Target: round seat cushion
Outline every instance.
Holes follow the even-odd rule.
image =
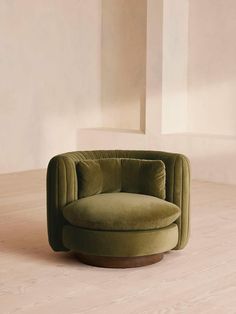
[[[111,230],[117,231],[148,230],[161,228],[171,225],[180,215],[180,208],[174,204],[153,196],[139,194],[118,192],[120,193],[105,193],[83,198],[69,204],[62,209],[65,219],[71,224],[78,227],[95,230]]]

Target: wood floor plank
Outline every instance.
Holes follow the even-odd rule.
[[[25,314],[50,313],[64,314],[89,313],[103,314],[128,313],[148,314],[155,313],[178,313],[182,314],[207,313],[232,314],[236,312],[236,186],[216,184],[205,182],[192,182],[191,237],[188,245],[183,251],[172,251],[165,255],[163,260],[157,264],[135,269],[103,269],[80,264],[73,254],[52,252],[47,241],[45,185],[45,170],[36,170],[19,173],[0,175],[0,313],[6,314],[21,313]]]

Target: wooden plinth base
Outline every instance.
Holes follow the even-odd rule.
[[[81,262],[90,265],[99,267],[112,268],[128,268],[144,266],[153,264],[159,262],[163,257],[163,253],[156,254],[143,256],[133,257],[117,257],[99,256],[89,255],[80,253],[76,253],[76,255]]]

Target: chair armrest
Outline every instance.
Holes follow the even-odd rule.
[[[175,249],[181,249],[185,247],[188,241],[189,235],[190,224],[189,220],[190,202],[190,166],[189,161],[184,155],[178,154],[173,154],[173,161],[171,167],[166,164],[167,172],[167,200],[175,204],[180,207],[181,211],[181,215],[176,222],[178,226],[179,232],[179,238],[178,243]]]
[[[129,151],[130,156],[128,155],[127,157],[162,160],[165,164],[166,170],[166,200],[175,204],[180,207],[181,211],[181,215],[176,222],[178,226],[179,232],[179,237],[177,245],[175,248],[176,250],[181,249],[185,247],[188,241],[189,235],[189,222],[190,200],[190,165],[189,161],[186,156],[181,154],[165,152],[161,151]]]
[[[67,156],[58,155],[52,158],[49,163],[47,170],[47,211],[48,233],[48,237],[50,245],[54,251],[67,251],[62,242],[62,229],[66,222],[62,214],[61,208],[67,204],[77,199],[78,192],[76,168],[75,167],[75,162]]]
[[[181,215],[176,222],[178,226],[179,232],[179,237],[177,245],[175,248],[176,250],[181,249],[185,247],[188,241],[189,235],[189,225],[190,197],[190,165],[189,161],[186,156],[181,154],[165,152],[161,151],[130,151],[127,153],[132,155],[127,157],[130,157],[148,159],[157,159],[161,160],[165,163],[166,171],[166,200],[175,204],[180,207],[181,211]]]

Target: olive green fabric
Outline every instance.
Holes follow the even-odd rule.
[[[107,158],[109,159],[89,160],[79,161],[76,166],[78,178],[78,182],[79,188],[78,194],[79,198],[87,197],[93,195],[101,193],[113,192],[117,192],[121,190],[121,163],[120,159],[116,158]]]
[[[79,198],[81,198],[101,193],[103,189],[103,178],[102,171],[100,165],[97,161],[93,160],[88,161],[81,161],[77,164],[78,184],[79,188],[78,192]]]
[[[165,200],[165,175],[166,177],[165,168],[165,164],[160,160],[149,160],[121,158],[122,178],[121,191],[133,193],[138,193],[142,194],[151,195]]]
[[[181,214],[176,223],[178,226],[178,242],[175,249],[182,249],[187,244],[189,235],[190,181],[190,168],[188,159],[183,155],[175,153],[162,152],[158,151],[112,150],[98,150],[96,151],[81,151],[65,153],[54,157],[50,160],[47,171],[47,207],[48,229],[48,236],[51,247],[56,251],[64,251],[68,250],[64,245],[62,239],[62,232],[64,224],[68,224],[62,214],[62,208],[68,204],[78,199],[78,181],[76,169],[76,165],[80,160],[109,158],[129,158],[151,160],[161,160],[164,162],[166,171],[166,200],[177,205],[181,210]]]
[[[102,174],[103,176],[103,184],[102,193],[117,192],[121,191],[121,160],[117,158],[109,158],[105,159],[99,159],[98,161],[100,165]]]
[[[79,161],[77,164],[78,183],[79,187],[78,194],[79,192],[79,198],[87,197],[101,193],[124,191],[123,192],[137,193],[155,196],[159,198],[165,199],[165,164],[160,160],[147,160],[128,158],[102,158],[104,159]]]
[[[167,226],[174,222],[180,215],[180,208],[171,203],[155,197],[141,194],[118,192],[120,193],[105,193],[84,198],[71,203],[62,209],[64,217],[73,225],[89,229],[100,230],[148,230],[162,228]]]
[[[127,257],[151,255],[168,251],[176,247],[178,240],[178,226],[174,223],[169,226],[161,229],[144,231],[103,231],[89,230],[67,225],[63,229],[63,244],[71,250],[77,252],[99,256]]]

